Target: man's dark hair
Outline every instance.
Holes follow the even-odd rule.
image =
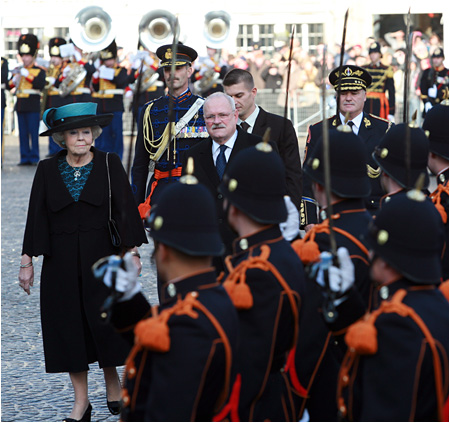
[[[222,83],[225,86],[231,86],[243,82],[247,88],[252,89],[254,86],[254,82],[252,74],[246,70],[235,68],[237,69],[231,69],[225,76]]]

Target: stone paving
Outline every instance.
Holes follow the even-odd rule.
[[[35,280],[30,297],[18,286],[18,275],[23,235],[27,212],[30,191],[36,167],[30,166],[17,166],[19,159],[19,145],[17,136],[7,135],[4,139],[4,153],[1,174],[1,422],[38,422],[43,421],[54,422],[61,421],[70,414],[73,402],[73,392],[68,374],[64,373],[50,374],[45,371],[40,319],[39,294],[39,283],[42,258],[35,259]],[[89,372],[89,398],[93,407],[92,421],[119,421],[118,416],[112,416],[107,409],[103,374],[95,362]],[[155,270],[150,260],[152,249],[151,243],[140,248],[143,265],[142,278],[143,290],[152,304],[157,303]],[[41,159],[47,154],[47,138],[41,138]],[[119,374],[124,370],[120,367]]]

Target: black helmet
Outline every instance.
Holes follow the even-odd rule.
[[[285,173],[284,166],[278,154],[274,152],[269,144],[263,142],[254,147],[250,147],[240,151],[226,169],[219,190],[229,202],[245,213],[257,222],[265,224],[277,224],[285,221],[287,217],[287,210],[285,205],[284,196],[286,192],[285,183]]]
[[[363,198],[368,196],[371,190],[371,186],[367,171],[368,153],[363,141],[356,135],[352,132],[345,132],[338,130],[329,130],[329,147],[331,186],[331,191],[338,196],[345,198]],[[308,153],[304,171],[311,179],[325,186],[323,151],[323,140],[321,136],[316,146],[311,153]]]
[[[441,217],[431,200],[419,191],[413,190],[407,193],[403,192],[391,197],[390,201],[386,202],[369,228],[367,239],[368,244],[373,251],[403,275],[414,282],[435,284],[440,282],[441,276],[441,254],[444,243],[444,229]]]
[[[430,151],[448,160],[449,158],[449,109],[448,105],[439,104],[432,107],[426,114],[422,127],[429,139]]]
[[[150,234],[153,239],[191,256],[220,256],[223,252],[223,244],[219,233],[217,216],[213,197],[206,187],[198,183],[192,175],[185,175],[180,181],[170,185],[160,195],[157,202],[152,208],[147,221],[150,228]],[[188,178],[191,183],[181,183]]]
[[[429,182],[427,169],[429,149],[429,142],[424,131],[420,128],[415,128],[409,127],[403,123],[394,126],[381,138],[380,143],[372,154],[373,159],[381,168],[388,175],[404,188],[411,189],[415,187],[416,182],[421,174],[425,174],[425,182],[424,186],[427,187]],[[407,134],[409,132],[410,157],[409,170],[407,160]]]

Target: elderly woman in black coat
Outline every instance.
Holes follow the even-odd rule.
[[[41,277],[41,315],[46,371],[51,373],[58,372],[69,372],[74,389],[75,401],[71,414],[65,421],[90,421],[92,407],[88,398],[87,372],[90,364],[97,361],[104,372],[108,408],[113,415],[120,412],[120,383],[115,366],[123,365],[130,348],[110,325],[100,321],[100,309],[110,293],[103,283],[95,279],[91,267],[99,258],[131,250],[140,272],[141,264],[137,247],[148,241],[134,201],[129,183],[118,155],[105,153],[92,147],[95,138],[99,136],[103,127],[110,123],[112,115],[96,115],[96,103],[79,103],[46,110],[42,119],[48,128],[41,136],[52,135],[54,139],[63,149],[54,157],[41,161],[37,168],[32,188],[24,237],[19,277],[20,285],[28,295],[34,279],[32,256],[44,256]],[[116,222],[121,241],[120,246],[113,246],[108,228],[109,212]]]

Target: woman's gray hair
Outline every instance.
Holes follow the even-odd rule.
[[[52,134],[52,137],[55,143],[59,145],[60,147],[65,149],[66,147],[64,141],[64,132],[56,132]],[[91,128],[93,139],[94,142],[101,134],[102,133],[102,129],[99,125],[91,127]]]

